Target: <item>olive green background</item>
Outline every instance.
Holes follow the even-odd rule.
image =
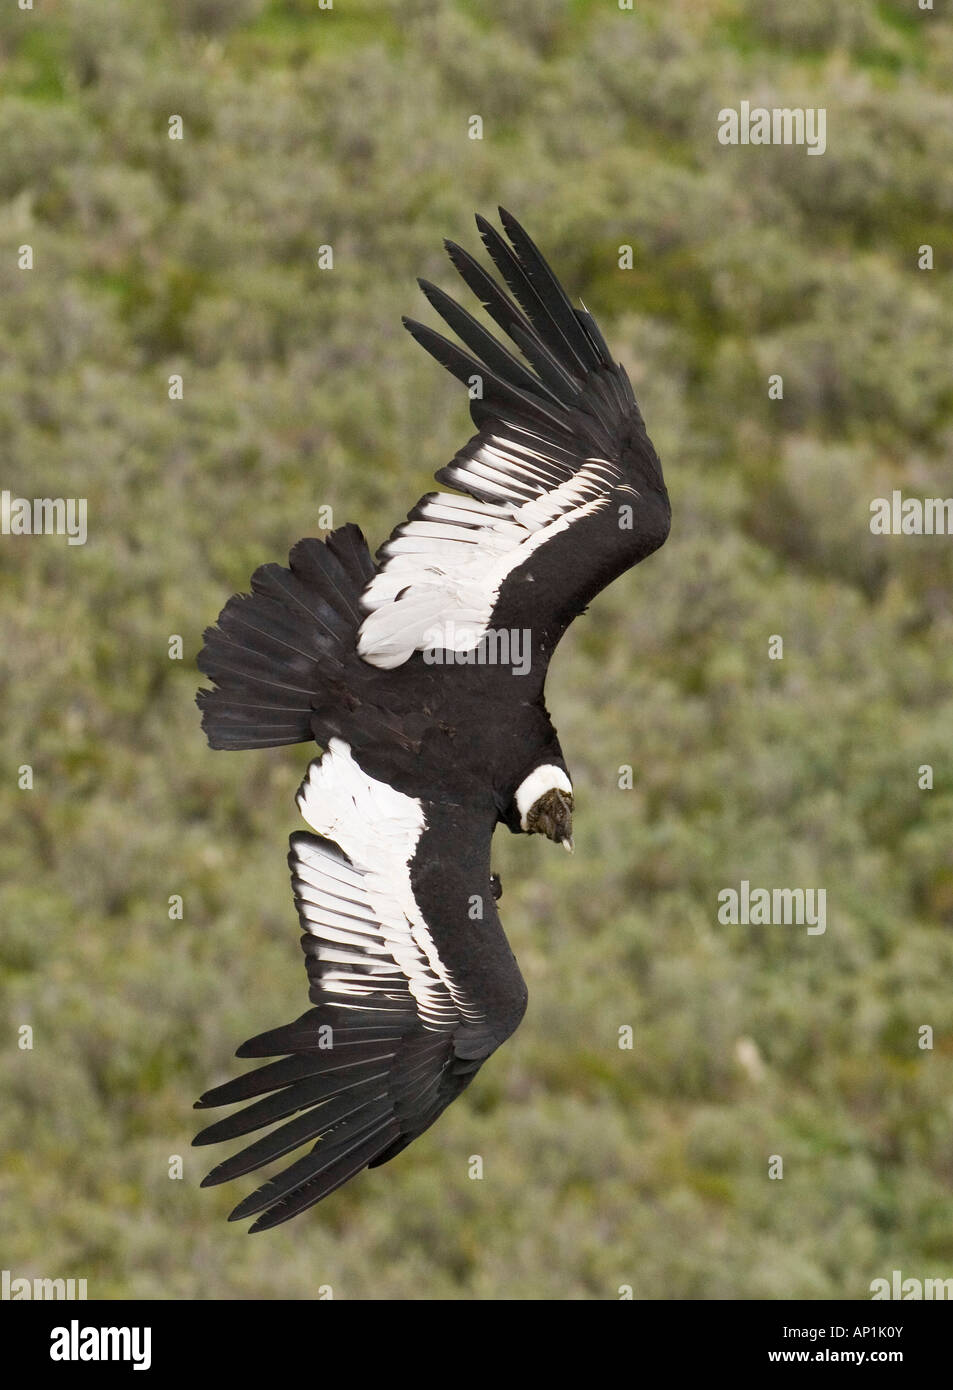
[[[434,1298],[644,1298],[865,1298],[874,1277],[953,1275],[953,781],[951,539],[871,536],[872,497],[949,494],[953,428],[953,29],[944,0],[929,14],[910,0],[638,0],[632,13],[607,0],[334,0],[173,0],[37,0],[35,12],[0,11],[0,486],[20,495],[87,497],[90,540],[1,537],[0,1264],[17,1276],[86,1277],[91,1297],[211,1298]],[[250,1239],[223,1218],[252,1182],[200,1191],[211,1152],[191,1150],[194,1097],[235,1070],[234,1046],[308,1005],[284,854],[307,749],[225,755],[206,749],[193,703],[202,630],[260,562],[282,558],[327,505],[379,544],[470,432],[464,394],[400,328],[402,312],[435,321],[413,282],[418,273],[455,288],[441,238],[479,247],[471,216],[502,203],[522,219],[625,362],[665,469],[674,512],[669,544],[598,599],[556,656],[547,695],[577,787],[576,854],[499,832],[502,914],[531,993],[525,1024],[435,1127],[402,1156],[280,1230]],[[740,103],[827,108],[828,152],[719,145],[717,111]],[[746,878],[758,886],[827,888],[828,930],[719,925],[716,894]],[[917,269],[921,244],[935,246],[936,270]],[[333,245],[334,270],[316,268],[319,245]],[[35,269],[16,268],[22,244],[34,246]],[[184,140],[167,139],[169,115],[183,117]],[[773,372],[783,374],[784,400],[767,399]],[[771,634],[784,637],[783,661],[767,659]],[[917,789],[920,765],[933,765],[934,789]],[[783,1181],[768,1180],[769,1156],[783,1156]],[[467,138],[470,115],[483,116],[484,140]]]

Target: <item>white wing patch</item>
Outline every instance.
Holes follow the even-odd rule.
[[[452,1027],[461,1020],[478,1021],[482,1014],[465,1004],[443,964],[412,891],[409,865],[426,822],[422,803],[367,775],[353,759],[348,743],[333,738],[321,759],[313,762],[296,798],[303,817],[317,833],[335,842],[352,863],[348,866],[330,851],[300,840],[295,843],[297,892],[304,927],[322,942],[317,955],[329,965],[322,975],[322,989],[357,1008],[371,992],[399,999],[412,993],[424,1024],[438,1029]]]
[[[466,652],[477,647],[488,629],[499,592],[506,577],[542,545],[576,521],[604,507],[623,476],[615,465],[600,459],[587,459],[577,473],[565,481],[565,467],[531,446],[534,442],[546,449],[545,439],[513,426],[514,438],[491,437],[472,458],[454,462],[447,475],[453,484],[492,501],[440,492],[421,506],[420,519],[406,523],[384,548],[385,564],[361,596],[362,606],[370,611],[359,632],[358,653],[371,664],[388,670],[405,662],[414,651],[434,647]]]

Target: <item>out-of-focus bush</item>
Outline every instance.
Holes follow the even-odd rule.
[[[87,1277],[91,1297],[310,1297],[325,1282],[341,1297],[618,1297],[817,1297],[862,1298],[885,1272],[948,1274],[953,1258],[948,1064],[951,1050],[953,563],[948,537],[872,536],[871,498],[949,494],[953,312],[949,256],[953,24],[899,2],[695,0],[623,11],[610,4],[381,0],[186,0],[146,7],[129,0],[53,0],[31,12],[0,8],[0,486],[20,495],[86,497],[90,539],[0,537],[0,801],[0,1006],[7,1042],[32,1025],[33,1051],[7,1046],[2,1064],[4,1265],[20,1275]],[[302,1012],[306,997],[283,849],[307,750],[227,756],[206,750],[193,703],[202,630],[259,563],[280,559],[328,505],[379,544],[470,434],[463,395],[402,330],[401,313],[433,319],[412,277],[455,285],[440,239],[480,248],[471,217],[502,203],[520,216],[627,367],[664,464],[674,509],[666,548],[600,597],[557,654],[547,695],[577,786],[576,858],[501,831],[494,846],[505,921],[531,993],[526,1023],[428,1136],[300,1221],[251,1242],[222,1219],[239,1194],[197,1188],[206,1166],[190,1148],[193,1098],[232,1071],[239,1041]],[[827,109],[827,151],[718,144],[718,111],[741,101]],[[746,878],[756,885],[827,888],[828,931],[720,925],[717,894]],[[769,1154],[784,1155],[784,1182],[767,1180]],[[920,244],[934,245],[935,271],[917,269]],[[484,1182],[466,1177],[471,1153],[485,1157]]]

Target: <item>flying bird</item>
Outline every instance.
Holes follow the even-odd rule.
[[[528,995],[496,910],[501,888],[489,862],[496,825],[572,847],[573,785],[543,697],[548,662],[567,627],[606,585],[660,547],[670,531],[670,506],[660,465],[628,380],[586,308],[575,308],[532,240],[510,213],[499,209],[504,234],[477,216],[478,232],[503,284],[457,243],[444,243],[453,265],[508,345],[431,282],[417,283],[463,347],[421,323],[403,319],[413,338],[467,387],[476,433],[435,477],[445,490],[427,493],[372,559],[361,531],[352,524],[294,545],[287,568],[269,563],[254,572],[250,594],[233,596],[205,636],[198,666],[213,684],[197,695],[208,743],[217,749],[252,749],[314,740],[323,751],[309,766],[296,801],[309,830],[291,835],[289,860],[313,1007],[293,1022],[260,1035],[238,1048],[238,1057],[275,1059],[204,1094],[197,1109],[252,1102],[203,1130],[193,1142],[202,1145],[268,1131],[212,1170],[202,1185],[218,1185],[308,1146],[305,1153],[239,1203],[229,1219],[256,1217],[252,1231],[273,1227],[312,1206],[362,1170],[388,1162],[429,1127],[519,1025]]]

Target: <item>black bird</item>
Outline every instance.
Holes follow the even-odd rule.
[[[362,533],[353,524],[294,546],[287,568],[265,564],[252,576],[251,594],[232,597],[206,636],[198,667],[215,684],[197,697],[212,748],[245,749],[315,740],[325,752],[311,763],[296,800],[313,833],[293,834],[289,861],[314,1007],[295,1021],[245,1042],[237,1056],[280,1058],[208,1092],[196,1103],[203,1108],[259,1099],[199,1133],[197,1145],[226,1140],[284,1122],[212,1170],[204,1184],[224,1182],[309,1145],[307,1152],[235,1207],[230,1219],[259,1215],[251,1230],[273,1227],[314,1204],[360,1171],[387,1162],[427,1129],[518,1025],[526,1008],[527,990],[496,913],[500,885],[490,866],[491,839],[497,823],[572,846],[573,785],[542,695],[548,663],[567,626],[607,584],[661,546],[669,532],[670,506],[659,463],[625,373],[586,309],[575,309],[537,248],[513,216],[499,209],[506,239],[481,217],[476,225],[509,294],[459,245],[445,242],[453,265],[521,358],[432,283],[418,282],[429,301],[469,351],[414,320],[403,320],[419,343],[468,387],[477,433],[435,477],[455,492],[427,493],[372,560]]]

